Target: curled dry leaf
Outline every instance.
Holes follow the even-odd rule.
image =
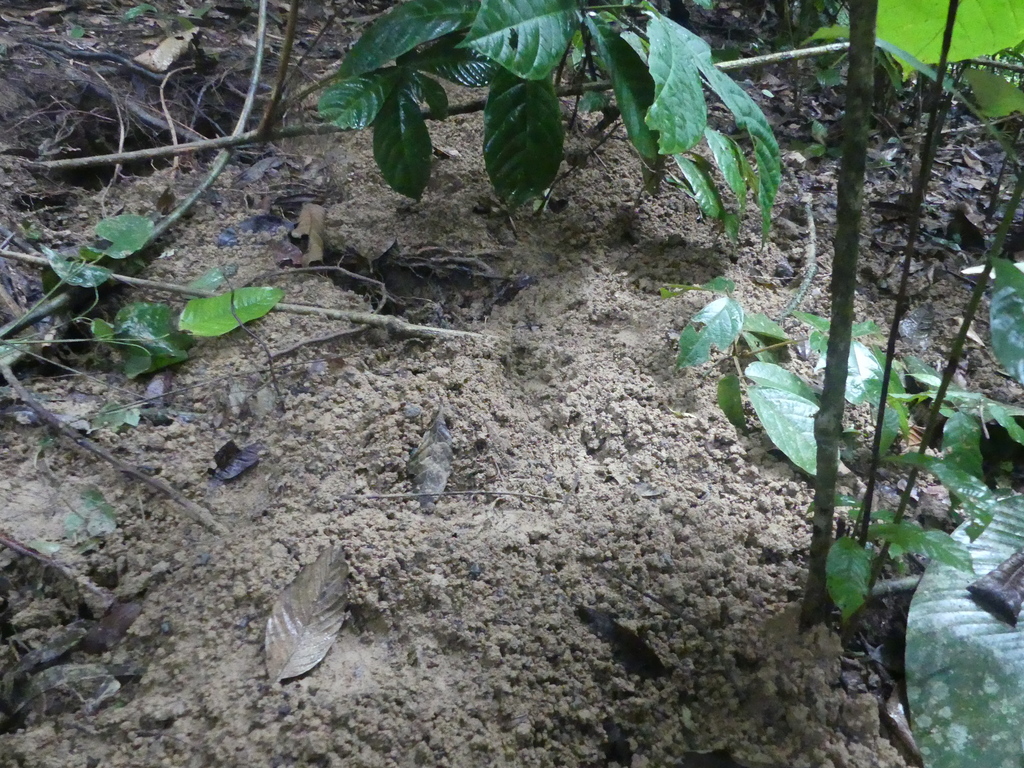
[[[303,267],[315,262],[324,262],[324,236],[326,211],[324,207],[316,204],[308,203],[301,208],[298,223],[291,233],[292,238],[308,236],[309,240],[307,251],[303,260]]]
[[[438,495],[444,491],[451,472],[453,454],[451,434],[446,425],[443,406],[439,406],[438,411],[416,450],[412,453],[408,465],[408,471],[413,479],[413,491],[418,494],[422,494],[420,498],[421,507],[432,507]]]
[[[303,674],[319,664],[330,648],[346,617],[349,566],[340,547],[329,547],[311,564],[304,567],[292,582],[282,591],[267,622],[265,647],[268,676],[278,682]]]
[[[162,73],[167,71],[188,49],[196,33],[197,29],[191,29],[165,38],[156,48],[145,51],[134,58],[137,63],[154,72]]]

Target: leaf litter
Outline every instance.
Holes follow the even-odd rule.
[[[347,616],[348,575],[349,567],[343,551],[338,547],[327,547],[316,560],[303,568],[292,582],[282,591],[267,622],[265,641],[265,651],[268,676],[277,683],[301,675],[318,665],[330,649]]]

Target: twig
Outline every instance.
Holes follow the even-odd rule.
[[[351,328],[337,331],[313,338],[305,339],[279,351],[272,352],[270,356],[272,361],[288,355],[306,346],[328,342],[341,338],[359,335],[366,331],[365,327]]]
[[[299,0],[291,0],[287,20],[277,74],[272,93],[265,109],[263,117],[257,129],[257,138],[264,139],[268,135],[277,117],[276,112],[282,99],[295,36],[299,4]]]
[[[450,491],[445,491],[438,493],[404,493],[382,494],[342,494],[334,498],[345,500],[353,500],[357,499],[370,500],[403,499],[419,499],[426,496],[433,498],[444,496],[457,496],[480,495],[503,496],[556,503],[561,503],[563,499],[524,493],[476,489],[478,490]]]
[[[40,403],[33,396],[14,375],[9,365],[0,362],[0,371],[18,396],[36,415],[43,422],[55,432],[67,439],[78,452],[99,457],[123,473],[144,484],[178,504],[190,518],[204,525],[215,532],[222,535],[227,533],[226,527],[212,517],[208,511],[186,497],[158,478],[148,476],[136,468],[126,464],[102,447],[71,429]]]
[[[99,598],[104,611],[116,602],[116,598],[112,592],[96,584],[85,575],[77,572],[68,565],[44,554],[31,547],[19,542],[4,531],[0,531],[0,544],[7,547],[17,554],[34,559],[43,565],[52,568],[76,585],[84,588]]]
[[[337,309],[301,304],[278,303],[273,310],[305,315],[320,316],[384,329],[399,337],[420,338],[461,338],[486,339],[490,337],[480,333],[413,324],[394,316],[385,316],[370,312]],[[113,273],[110,279],[123,284],[186,296],[206,298],[216,296],[216,292],[196,289],[181,285],[125,276]],[[47,259],[0,249],[0,256],[40,266],[48,266]]]

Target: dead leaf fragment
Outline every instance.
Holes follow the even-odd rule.
[[[298,223],[291,233],[292,238],[309,237],[309,244],[303,262],[303,266],[308,266],[311,262],[324,262],[324,236],[326,211],[324,207],[316,204],[308,203],[301,208]]]
[[[155,48],[144,52],[133,58],[135,62],[152,71],[160,73],[165,72],[187,51],[196,33],[197,29],[191,29],[166,38]]]
[[[439,494],[443,492],[451,473],[453,454],[451,434],[446,425],[443,406],[440,405],[433,421],[424,435],[419,445],[409,458],[408,473],[413,477],[413,493],[422,494],[420,498],[421,507],[427,508],[432,507]]]
[[[329,547],[321,553],[317,560],[300,571],[293,582],[282,591],[267,622],[265,648],[268,676],[278,682],[301,675],[319,664],[329,650],[346,617],[349,566],[340,547]]]

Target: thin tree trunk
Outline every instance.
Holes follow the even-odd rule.
[[[824,621],[828,615],[830,603],[826,587],[826,560],[833,541],[833,523],[839,447],[845,403],[845,393],[853,318],[866,154],[872,108],[875,31],[877,0],[853,0],[850,5],[850,57],[847,81],[843,157],[838,182],[837,219],[831,287],[831,322],[821,407],[815,421],[815,436],[818,444],[814,512],[809,560],[809,571],[801,618],[805,627]]]

